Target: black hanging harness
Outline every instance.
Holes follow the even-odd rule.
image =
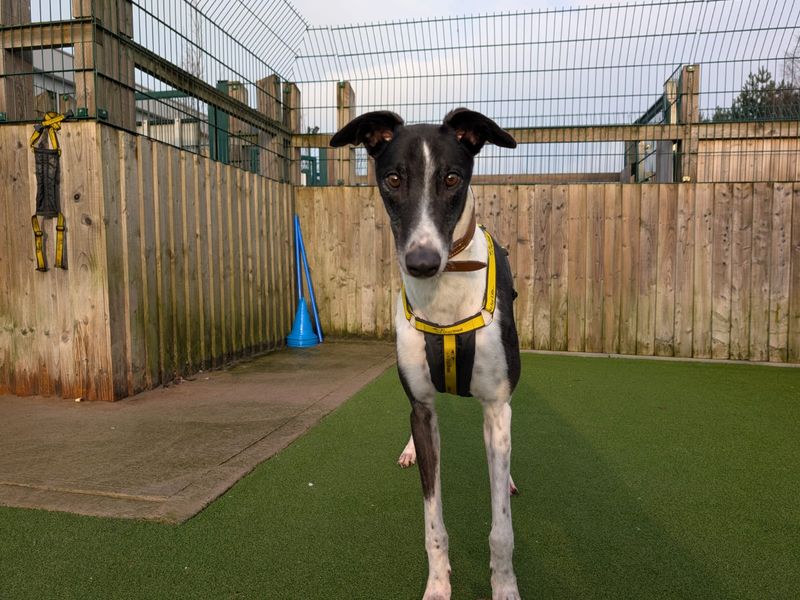
[[[71,113],[64,115],[48,111],[40,125],[34,125],[35,130],[29,142],[35,157],[35,170],[37,181],[36,210],[31,219],[34,234],[37,271],[48,271],[44,250],[44,235],[38,217],[45,219],[56,218],[56,234],[55,267],[65,269],[64,258],[65,218],[59,207],[60,149],[57,134],[63,120],[69,117]],[[46,147],[48,140],[50,148]]]

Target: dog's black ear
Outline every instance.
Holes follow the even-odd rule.
[[[404,120],[398,115],[389,111],[377,111],[364,114],[354,119],[346,125],[331,138],[330,143],[331,147],[338,147],[350,144],[354,145],[363,144],[370,155],[375,156],[394,138],[396,128],[404,124]]]
[[[493,121],[481,113],[464,108],[456,108],[447,114],[444,119],[444,126],[452,129],[459,142],[465,145],[472,154],[477,154],[486,142],[508,148],[516,148],[516,142],[512,136]]]

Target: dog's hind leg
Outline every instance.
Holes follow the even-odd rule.
[[[406,445],[400,455],[397,462],[403,468],[408,468],[416,463],[416,450],[414,445],[413,436],[410,436]],[[519,491],[513,480],[513,476],[509,475],[509,491],[510,495],[518,495]]]
[[[484,425],[484,437],[489,467],[492,515],[492,525],[490,535],[490,563],[493,600],[520,600],[515,574],[513,570],[512,557],[514,545],[509,489],[512,484],[510,477],[511,425],[511,406],[507,400],[483,401]]]
[[[409,438],[408,442],[398,458],[398,464],[403,468],[407,468],[416,463],[416,451],[412,434]]]

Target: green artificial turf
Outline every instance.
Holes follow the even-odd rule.
[[[515,562],[522,598],[797,598],[800,579],[800,369],[557,356],[524,355],[522,380],[514,399],[512,473],[522,492],[512,503],[516,541]],[[0,599],[96,598],[162,598],[411,599],[421,597],[426,577],[420,487],[416,468],[403,472],[394,463],[408,436],[408,407],[393,368],[279,455],[266,462],[198,516],[179,527],[18,509],[0,508]],[[490,597],[488,565],[489,500],[480,410],[476,400],[444,397],[439,401],[445,522],[449,528],[454,600]]]

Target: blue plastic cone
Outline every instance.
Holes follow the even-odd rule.
[[[304,298],[300,298],[298,307],[292,329],[290,333],[287,337],[287,345],[292,348],[303,347],[309,347],[318,344],[318,339],[313,329],[309,312]]]

